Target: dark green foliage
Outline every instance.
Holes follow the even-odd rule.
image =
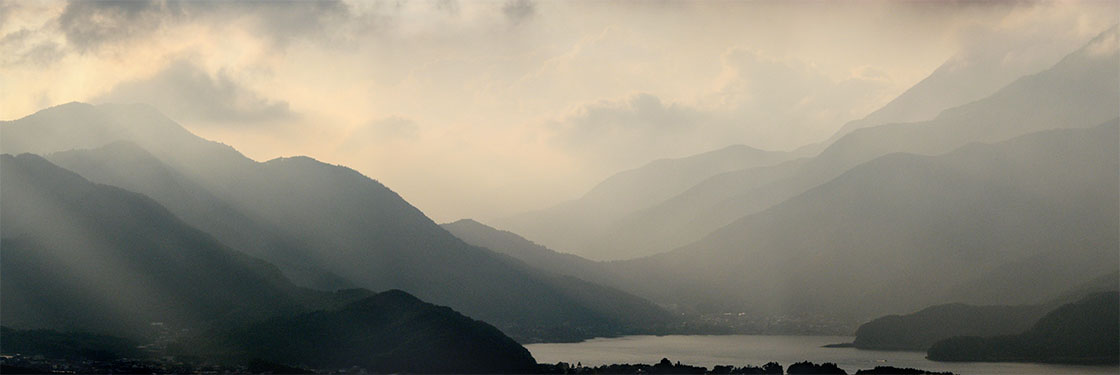
[[[112,336],[79,332],[60,332],[52,330],[39,329],[33,330],[20,330],[7,327],[0,327],[0,353],[7,354],[40,355],[54,359],[87,360],[104,361],[127,357],[135,358],[146,355],[137,348],[138,342],[126,339]]]
[[[1007,361],[1084,364],[1120,364],[1120,295],[1116,291],[1091,295],[1077,302],[1065,305],[1047,314],[1025,333],[984,338],[971,336],[954,337],[934,343],[928,351],[928,359],[942,361]]]
[[[808,361],[805,361],[792,364],[788,367],[787,374],[840,374],[844,375],[848,374],[844,370],[839,368],[835,363],[823,363],[818,365]]]
[[[1040,305],[1020,306],[975,306],[963,304],[949,304],[930,307],[914,313],[905,315],[891,315],[876,319],[862,325],[857,330],[854,346],[861,349],[894,350],[925,350],[936,341],[955,336],[992,336],[1022,332],[1035,323],[1047,310]]]
[[[878,366],[872,369],[861,369],[856,372],[857,375],[865,374],[870,375],[877,375],[875,374],[884,375],[952,375],[952,372],[933,372],[911,368],[898,368],[890,366]]]
[[[709,373],[712,374],[730,374],[734,375],[743,374],[775,374],[779,375],[783,374],[783,367],[779,364],[775,362],[769,362],[761,367],[751,366],[737,367],[726,365],[715,366]]]
[[[313,371],[306,369],[282,365],[258,359],[250,360],[246,370],[250,373],[259,374],[310,374],[314,373]]]
[[[192,355],[236,361],[255,359],[292,366],[316,368],[347,368],[354,366],[381,373],[403,372],[414,373],[520,373],[533,371],[536,367],[535,361],[527,350],[488,324],[468,318],[448,308],[426,303],[402,291],[392,290],[355,302],[337,311],[319,311],[291,317],[279,318],[241,328],[221,332],[184,343],[179,350]]]
[[[35,369],[8,365],[4,365],[0,364],[0,373],[7,374],[49,374],[52,372],[48,371]]]
[[[891,315],[875,319],[857,328],[855,341],[849,345],[862,349],[889,350],[927,350],[934,342],[957,336],[968,336],[987,337],[1020,333],[1030,328],[1046,313],[1062,305],[1077,301],[1091,294],[1117,289],[1120,273],[1113,271],[1061,293],[1044,304],[1012,306],[976,306],[959,303],[933,306],[911,314],[901,315]]]

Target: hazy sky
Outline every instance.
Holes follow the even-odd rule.
[[[154,1],[102,2],[0,1],[0,118],[11,120],[68,101],[149,103],[203,137],[230,144],[256,160],[301,154],[354,168],[388,185],[439,222],[465,217],[492,218],[572,199],[609,174],[659,158],[683,156],[737,143],[781,151],[825,139],[846,122],[868,114],[922,79],[946,61],[998,50],[1002,64],[1040,70],[1117,21],[1116,2],[1062,3],[707,2],[645,1],[441,1],[248,2]]]

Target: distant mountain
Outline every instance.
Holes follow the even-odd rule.
[[[718,311],[749,311],[775,313],[820,313],[861,318],[959,300],[954,286],[1021,260],[1044,256],[1050,262],[1025,262],[1017,272],[1020,290],[1013,293],[998,287],[985,291],[988,304],[1022,304],[1057,293],[1117,267],[1120,242],[1117,237],[1120,169],[1117,121],[1091,128],[1044,131],[993,144],[974,144],[940,156],[892,154],[867,162],[820,186],[765,211],[741,219],[691,245],[661,255],[610,264],[622,280],[634,283],[621,288],[663,303],[710,306]]]
[[[0,188],[4,195],[0,212],[2,248],[0,310],[5,326],[24,328],[50,328],[108,333],[131,338],[145,337],[154,321],[177,327],[204,327],[236,324],[342,303],[362,293],[330,294],[299,289],[282,276],[276,267],[228,248],[210,236],[184,223],[148,197],[114,187],[94,184],[33,154],[13,155],[0,156]]]
[[[948,152],[971,142],[994,142],[1045,129],[1091,127],[1120,116],[1120,77],[1120,55],[1117,48],[1118,31],[1113,27],[1045,71],[1021,78],[983,99],[943,111],[933,120],[863,128],[844,135],[814,157],[787,163],[781,166],[744,169],[717,175],[662,203],[619,220],[615,227],[606,229],[602,237],[607,247],[626,249],[638,248],[647,254],[655,254],[686,245],[742,217],[762,211],[834,178],[855,166],[878,157],[896,152],[932,155]]]
[[[939,66],[928,76],[882,107],[862,118],[845,124],[826,141],[804,147],[801,151],[815,154],[845,135],[858,129],[888,124],[926,121],[934,118],[942,111],[985,98],[1018,78],[1040,72],[1057,62],[1066,54],[1073,52],[1074,46],[1067,48],[1039,48],[1037,43],[1003,44],[959,54],[950,58]],[[1034,55],[1032,59],[1020,57],[1024,55]],[[1019,58],[1009,59],[1009,55]]]
[[[50,157],[95,181],[130,188],[151,196],[185,220],[211,231],[219,240],[280,266],[284,273],[310,287],[333,288],[353,285],[374,290],[401,289],[492,323],[521,340],[578,339],[631,332],[640,324],[629,321],[628,316],[645,316],[662,311],[652,304],[612,304],[617,292],[584,282],[566,283],[552,275],[486,249],[467,245],[441,228],[387,187],[349,168],[325,164],[306,157],[281,158],[258,164],[226,146],[196,137],[149,107],[73,103],[44,110],[20,120],[0,124],[4,151],[23,150],[54,154]],[[39,143],[37,136],[70,132],[98,134],[94,139],[110,143],[102,145],[81,137],[68,145],[53,138]],[[632,306],[643,309],[630,314],[619,310]],[[93,150],[70,151],[86,146]]]
[[[517,259],[535,268],[549,270],[560,274],[593,281],[608,277],[609,271],[599,263],[576,255],[557,252],[546,247],[533,242],[515,233],[494,228],[470,219],[463,219],[456,222],[441,224],[444,229],[469,244],[490,249]]]
[[[1065,305],[1045,315],[1027,331],[1019,334],[990,337],[961,336],[940,341],[932,345],[928,352],[928,359],[939,361],[982,361],[987,362],[1004,361],[1086,364],[1120,364],[1120,292],[1106,292],[1087,297],[1077,302]]]
[[[1118,289],[1120,273],[1114,271],[1062,293],[1045,303],[1026,305],[1002,306],[979,306],[956,303],[929,307],[911,314],[901,315],[891,315],[875,319],[860,326],[856,332],[854,346],[861,349],[896,350],[926,350],[936,342],[956,336],[971,336],[986,337],[1022,333],[1035,324],[1043,315],[1057,307],[1103,291],[1114,291]]]
[[[638,249],[631,250],[597,246],[599,237],[603,235],[602,229],[611,225],[617,220],[635,211],[655,204],[680,193],[706,178],[724,172],[759,166],[769,165],[791,159],[796,154],[785,152],[765,151],[742,145],[734,145],[722,149],[682,158],[657,160],[638,168],[621,172],[606,179],[578,199],[545,209],[498,220],[499,225],[515,231],[555,249],[595,260],[625,259],[646,254]]]
[[[244,363],[254,359],[283,364],[332,369],[356,366],[375,373],[530,373],[535,371],[536,362],[526,349],[489,324],[468,318],[448,308],[426,303],[402,291],[391,290],[352,303],[336,311],[318,311],[290,317],[281,317],[244,327],[201,336],[197,339],[180,344],[175,351],[181,354],[222,359],[236,363]],[[348,343],[341,347],[337,343]]]

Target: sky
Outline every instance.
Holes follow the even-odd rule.
[[[528,1],[299,1],[253,2],[152,0],[148,1],[1,1],[0,11],[0,119],[13,120],[47,107],[73,101],[151,104],[201,137],[225,143],[259,161],[301,154],[350,167],[387,185],[439,223],[464,218],[489,219],[545,207],[577,197],[609,175],[661,158],[685,156],[736,144],[771,150],[789,150],[828,138],[847,121],[858,119],[879,108],[947,62],[996,54],[1003,65],[1024,71],[1040,70],[1118,21],[1116,2],[918,2]]]

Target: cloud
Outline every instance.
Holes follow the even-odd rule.
[[[174,118],[189,121],[199,121],[211,123],[248,124],[257,124],[278,120],[290,120],[298,116],[289,109],[289,104],[284,101],[268,99],[236,82],[228,73],[222,72],[212,75],[186,60],[180,60],[170,64],[154,76],[143,79],[121,83],[105,94],[92,100],[96,102],[144,103],[152,105]]]
[[[178,12],[178,7],[168,7],[166,3],[149,0],[139,0],[135,1],[73,1],[69,2],[58,19],[58,23],[68,42],[78,50],[84,52],[108,43],[112,43],[148,35],[159,28],[167,16]]]
[[[536,5],[530,0],[508,0],[502,7],[502,12],[510,23],[516,26],[533,17],[536,13]]]
[[[171,25],[198,23],[212,27],[222,27],[236,20],[247,19],[256,32],[278,45],[284,45],[296,38],[313,35],[332,25],[341,24],[349,15],[349,8],[340,1],[191,1],[169,0],[93,1],[71,0],[58,18],[58,25],[70,45],[80,52],[93,51],[105,46],[150,36],[162,29]]]
[[[34,30],[23,28],[0,37],[0,49],[7,52],[0,56],[0,66],[27,65],[48,66],[58,61],[64,57],[65,53],[59,44],[55,41],[43,38],[42,30]]]
[[[419,126],[410,119],[397,116],[392,116],[373,121],[351,132],[342,142],[338,149],[341,153],[359,153],[366,147],[377,147],[388,143],[406,141],[413,141],[419,139]]]
[[[689,106],[664,103],[659,97],[646,93],[639,93],[621,100],[601,101],[585,105],[566,117],[549,123],[553,133],[551,143],[572,154],[584,157],[588,163],[609,170],[632,167],[657,157],[677,156],[704,149],[717,147],[729,141],[726,135],[727,129],[721,127],[711,114]]]
[[[552,144],[573,155],[581,155],[588,165],[628,168],[658,158],[688,155],[734,144],[743,144],[766,149],[789,149],[810,142],[849,121],[868,113],[889,99],[890,78],[884,71],[869,65],[854,70],[849,77],[833,79],[804,61],[773,58],[755,50],[734,48],[723,55],[723,69],[711,92],[695,103],[667,103],[657,95],[647,93],[635,94],[619,100],[598,101],[580,106],[577,110],[550,123]]]
[[[439,11],[444,12],[449,15],[456,16],[460,14],[461,10],[461,6],[458,0],[435,0],[432,5],[435,9]]]

